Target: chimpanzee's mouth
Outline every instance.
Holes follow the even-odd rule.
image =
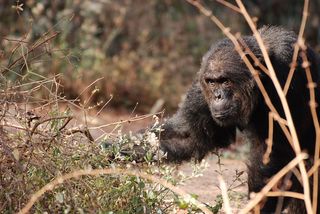
[[[231,106],[233,107],[230,107],[226,110],[222,111],[218,111],[216,110],[211,112],[211,114],[214,120],[219,124],[223,126],[230,125],[237,123],[237,122],[239,118],[237,118],[237,108],[235,106]]]
[[[217,119],[221,120],[221,119],[233,117],[235,112],[235,108],[233,107],[228,108],[227,110],[221,111],[216,111],[212,112],[212,116]]]

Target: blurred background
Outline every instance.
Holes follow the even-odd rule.
[[[147,129],[152,124],[158,124],[158,120],[147,115],[135,117],[133,113],[139,115],[164,109],[167,116],[175,111],[199,69],[202,56],[214,42],[224,37],[220,30],[210,21],[184,0],[0,0],[0,213],[17,213],[34,193],[57,176],[80,169],[111,168],[133,169],[138,167],[175,184],[187,181],[186,185],[180,187],[202,202],[208,202],[214,213],[218,213],[223,203],[216,175],[223,175],[228,186],[228,194],[234,208],[244,206],[247,196],[246,177],[244,160],[250,148],[240,136],[237,144],[220,154],[210,156],[199,166],[182,165],[182,171],[187,172],[185,177],[173,167],[155,164],[152,153],[147,152],[140,166],[133,157],[122,156],[121,151],[134,143],[152,146],[156,136]],[[93,210],[105,213],[156,213],[174,213],[167,210],[179,208],[185,211],[180,213],[195,213],[195,207],[157,185],[146,182],[135,176],[105,176],[76,179],[54,189],[36,203],[31,213],[89,213]],[[258,25],[278,25],[299,32],[304,0],[243,0]],[[202,0],[233,33],[252,34],[241,15],[215,0]],[[320,0],[311,0],[305,35],[308,44],[320,53]],[[143,139],[136,138],[133,133],[143,127],[145,131]]]
[[[223,37],[221,31],[212,23],[184,0],[73,0],[28,0],[22,1],[0,0],[0,53],[1,73],[14,82],[18,82],[30,77],[28,73],[32,72],[37,74],[32,76],[33,81],[37,81],[37,77],[51,77],[56,75],[61,85],[59,89],[61,94],[69,99],[80,97],[81,100],[89,100],[94,105],[112,98],[109,107],[130,111],[134,110],[141,113],[148,113],[156,103],[165,108],[168,113],[176,109],[182,97],[198,70],[202,56],[214,42]],[[252,15],[258,17],[257,22],[258,26],[267,25],[281,25],[298,33],[302,14],[303,1],[299,0],[253,0],[244,2]],[[232,32],[251,33],[240,14],[213,0],[203,1],[224,24],[231,27]],[[319,52],[320,48],[320,0],[312,0],[310,4],[310,12],[305,34],[307,42]],[[24,50],[28,59],[17,61]],[[38,39],[47,37],[59,33],[48,41]],[[38,48],[37,42],[44,42]],[[18,44],[26,44],[18,49]],[[39,97],[43,96],[39,90]]]

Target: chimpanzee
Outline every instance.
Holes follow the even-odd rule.
[[[166,152],[169,161],[176,161],[187,160],[193,157],[200,160],[209,152],[218,148],[226,147],[235,141],[236,129],[240,130],[251,144],[248,167],[248,180],[249,192],[259,192],[269,179],[296,156],[278,122],[274,122],[272,150],[267,164],[263,164],[263,155],[267,149],[266,140],[268,136],[269,109],[251,73],[236,50],[234,44],[228,39],[224,39],[211,47],[209,51],[203,57],[200,70],[191,87],[188,91],[185,99],[178,111],[163,124],[163,130],[160,136],[160,148]],[[310,108],[310,97],[305,69],[302,65],[303,61],[299,54],[296,68],[288,91],[286,96],[297,132],[301,148],[309,154],[310,164],[314,153],[316,135]],[[284,87],[291,65],[294,47],[297,40],[296,34],[280,27],[266,26],[259,30],[280,83]],[[260,66],[254,65],[265,88],[273,104],[281,117],[285,118],[283,108],[273,83],[267,73],[262,71]],[[309,62],[312,78],[315,83],[319,84],[319,60],[315,52],[309,46],[305,52]],[[264,65],[262,53],[254,36],[242,36],[241,41],[260,61]],[[304,201],[286,198],[283,209],[287,207],[290,213],[305,213]],[[261,209],[261,213],[274,213],[277,203],[277,198],[268,198]],[[290,191],[302,191],[302,186],[296,177],[292,174]],[[319,103],[319,88],[315,87],[316,103]],[[248,53],[248,58],[254,61]]]

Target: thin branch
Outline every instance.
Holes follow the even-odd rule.
[[[80,92],[76,99],[77,101],[81,96],[81,95],[93,85],[99,81],[105,78],[103,77],[101,77],[95,80],[91,83],[85,88]]]
[[[246,54],[247,52],[252,59],[253,59],[254,65],[259,67],[266,75],[270,76],[268,69],[262,64],[258,58],[251,50],[243,40],[240,35],[241,34],[237,35],[236,34],[236,38],[240,41],[238,42],[244,47],[245,51]]]
[[[39,125],[44,124],[42,123],[48,122],[54,120],[69,119],[73,117],[71,116],[62,116],[58,117],[53,117],[40,121],[36,122],[32,129],[31,128],[30,136],[32,136]]]
[[[239,213],[240,214],[244,214],[248,213],[267,195],[272,188],[273,187],[278,183],[280,179],[284,176],[293,168],[298,164],[308,157],[307,154],[303,153],[300,153],[291,161],[277,173],[273,176],[267,184],[262,188],[260,192],[256,193],[254,198],[250,200],[247,204]]]
[[[229,201],[227,189],[226,184],[222,177],[222,175],[221,177],[219,174],[218,179],[220,186],[221,194],[222,194],[224,210],[225,210],[226,214],[232,214],[232,210],[230,205],[230,201]]]
[[[160,112],[159,112],[152,114],[148,114],[140,116],[135,117],[130,119],[120,121],[112,123],[110,123],[108,124],[95,127],[90,127],[87,129],[92,130],[106,128],[106,127],[120,125],[120,124],[133,122],[141,120],[152,117],[152,116],[161,114],[164,112],[162,111]]]
[[[304,195],[300,193],[296,192],[286,191],[271,191],[266,194],[267,197],[289,197],[298,199],[303,200],[304,200]]]
[[[54,32],[52,35],[46,38],[41,42],[31,47],[32,48],[28,50],[26,54],[27,55],[29,54],[35,50],[39,47],[56,37],[59,33],[60,32]],[[8,66],[7,68],[9,69],[13,66],[18,62],[23,59],[24,55],[20,57],[14,61],[9,65]],[[6,73],[4,72],[8,70],[4,70],[3,73]]]
[[[73,128],[66,130],[66,134],[71,135],[77,133],[81,133],[85,135],[91,142],[94,142],[94,139],[89,130],[87,127],[83,128],[76,127],[78,128]]]
[[[216,1],[225,6],[233,10],[238,13],[241,13],[240,9],[236,6],[231,3],[224,0],[216,0]]]
[[[104,109],[111,101],[113,99],[113,95],[110,95],[110,97],[108,101],[104,104],[96,114],[95,117],[99,116],[100,114]]]
[[[10,42],[24,43],[28,44],[30,42],[23,40],[25,39],[14,39],[3,37],[3,40],[6,40]]]
[[[285,95],[286,95],[289,89],[294,72],[297,64],[297,60],[300,47],[304,44],[303,34],[304,34],[307,18],[308,16],[309,0],[304,0],[304,4],[302,18],[299,31],[297,42],[294,47],[294,50],[292,60],[292,64],[291,62],[289,73],[283,90]]]
[[[273,139],[273,128],[274,128],[273,124],[274,118],[273,120],[273,115],[270,111],[269,116],[269,120],[268,137],[266,141],[267,147],[267,148],[263,156],[263,163],[265,164],[269,163],[270,159],[270,155],[272,151]]]
[[[320,163],[320,159],[317,159],[313,164],[313,166],[309,169],[308,174],[309,177],[313,175],[315,172],[319,170]]]
[[[315,162],[319,159],[320,151],[320,128],[318,116],[317,111],[316,95],[315,93],[316,83],[314,83],[312,77],[310,68],[310,64],[307,57],[306,50],[307,52],[307,47],[304,45],[302,48],[301,56],[303,61],[302,66],[305,69],[306,75],[308,82],[308,86],[310,97],[310,104],[309,102],[310,107],[311,115],[312,113],[313,122],[316,134],[316,141],[315,145],[314,162]],[[316,170],[313,175],[313,198],[312,196],[313,204],[313,212],[317,214],[318,196],[319,170]]]
[[[293,147],[297,156],[301,153],[301,150],[298,138],[292,117],[288,103],[284,92],[281,87],[280,83],[277,77],[266,48],[261,37],[260,33],[257,31],[256,26],[252,19],[248,13],[241,0],[236,0],[237,3],[243,15],[251,29],[258,43],[263,56],[270,74],[270,77],[275,87],[281,102],[286,118],[290,132],[293,142]],[[310,189],[309,182],[305,165],[303,162],[299,162],[299,169],[300,169],[303,182],[303,187],[304,191],[305,201],[306,208],[308,213],[312,213],[312,208],[310,196]]]
[[[92,170],[90,169],[88,170],[80,170],[66,174],[55,179],[47,184],[31,196],[30,200],[28,202],[18,213],[21,214],[27,214],[32,207],[46,192],[51,191],[57,186],[72,178],[76,178],[87,175],[94,176],[106,175],[111,174],[124,175],[135,176],[149,180],[155,183],[161,184],[163,186],[169,189],[175,193],[185,198],[192,199],[191,202],[204,212],[206,214],[213,214],[205,205],[193,198],[182,190],[163,179],[157,177],[143,172],[139,172],[126,169],[96,169]]]

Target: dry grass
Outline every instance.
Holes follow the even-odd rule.
[[[63,212],[112,212],[129,213],[142,212],[153,213],[184,209],[196,212],[200,209],[207,213],[212,213],[207,207],[174,186],[190,178],[178,174],[174,166],[160,165],[154,159],[154,155],[159,155],[158,148],[158,138],[151,131],[158,128],[159,121],[155,114],[135,116],[125,120],[100,126],[90,126],[87,117],[94,112],[98,116],[109,103],[112,98],[96,105],[91,103],[91,99],[97,91],[95,84],[102,79],[100,78],[88,85],[80,94],[87,92],[91,95],[85,100],[76,99],[70,100],[66,99],[61,92],[61,75],[44,76],[37,73],[37,69],[30,61],[34,62],[43,60],[44,54],[36,55],[48,46],[52,45],[58,32],[47,32],[33,44],[27,44],[22,40],[14,40],[10,55],[12,56],[7,65],[1,64],[0,85],[0,173],[0,211],[5,213],[50,212],[56,213]],[[130,123],[150,117],[154,117],[155,124],[137,137],[119,132],[123,124]],[[137,143],[143,146],[148,152],[139,156],[140,163],[138,163],[138,154],[123,155],[125,152]],[[82,114],[86,119],[82,125],[76,119],[78,114]],[[103,134],[98,137],[92,135],[97,130],[101,130]],[[112,127],[112,131],[103,131],[107,127]],[[11,78],[12,73],[16,79]]]

